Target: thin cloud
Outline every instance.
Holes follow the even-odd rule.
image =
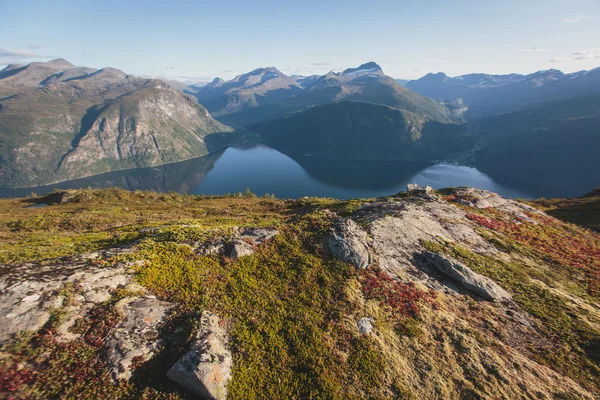
[[[225,69],[223,70],[222,71],[222,72],[227,73],[233,73],[237,72],[235,70]]]
[[[312,63],[311,65],[316,66],[330,66],[331,64],[332,63],[324,62],[314,62],[316,63]]]
[[[600,48],[594,48],[596,49],[592,49],[582,50],[571,53],[573,60],[583,60],[600,59]]]
[[[553,58],[548,61],[554,63],[560,62],[569,61],[594,60],[600,60],[600,48],[592,48],[594,49],[589,49],[574,51],[576,52],[569,53],[563,56]]]
[[[30,63],[32,59],[41,58],[40,56],[33,52],[29,50],[21,49],[8,49],[0,48],[0,65],[17,64],[25,64]]]
[[[565,24],[570,24],[577,23],[584,20],[589,19],[595,17],[592,15],[579,14],[579,15],[572,17],[565,18],[562,22]]]
[[[0,48],[0,57],[9,58],[32,58],[39,57],[35,53],[28,50],[20,49],[6,49]]]
[[[26,45],[28,46],[24,46],[29,49],[36,50],[42,49],[45,47],[38,45]]]
[[[518,52],[528,53],[529,52],[551,52],[552,50],[553,49],[539,48],[534,46],[528,49],[524,49],[516,50]]]

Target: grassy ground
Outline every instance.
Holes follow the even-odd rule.
[[[152,360],[136,367],[132,381],[112,384],[102,353],[105,338],[118,321],[114,303],[129,293],[118,291],[73,328],[83,336],[67,344],[55,341],[56,327],[62,318],[60,309],[38,334],[26,334],[0,349],[0,396],[19,398],[120,398],[169,399],[186,398],[186,394],[165,378],[166,372],[189,347],[202,309],[216,312],[230,328],[234,365],[228,396],[235,399],[286,398],[294,399],[463,398],[503,398],[526,392],[525,398],[543,398],[539,376],[567,377],[593,393],[600,393],[598,349],[600,331],[586,323],[596,317],[590,305],[597,304],[600,238],[596,234],[569,224],[540,219],[537,224],[512,225],[492,210],[473,211],[468,218],[488,241],[508,255],[510,259],[485,256],[451,243],[425,242],[424,247],[455,257],[477,272],[492,278],[512,294],[518,306],[535,320],[536,337],[529,345],[516,345],[526,335],[510,324],[505,310],[467,296],[446,296],[429,290],[419,284],[398,282],[376,267],[361,271],[329,257],[323,241],[333,222],[329,209],[342,216],[352,215],[366,200],[339,201],[328,199],[281,200],[270,197],[258,198],[250,193],[218,198],[109,189],[78,191],[70,203],[31,208],[48,199],[0,199],[0,263],[38,262],[46,265],[57,259],[136,242],[136,252],[96,261],[96,265],[112,265],[125,261],[136,261],[136,280],[159,298],[176,303],[176,310],[160,331],[168,338]],[[258,247],[253,255],[234,260],[218,255],[203,256],[193,252],[190,244],[231,235],[236,227],[276,227],[281,233]],[[374,316],[377,335],[361,336],[356,329],[356,321],[365,316]],[[531,359],[548,369],[527,370]],[[555,398],[568,398],[572,393],[556,391]],[[506,356],[506,350],[520,349]]]

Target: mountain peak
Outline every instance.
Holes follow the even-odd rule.
[[[359,67],[355,68],[350,68],[343,71],[343,75],[353,74],[368,73],[383,73],[383,72],[380,66],[376,63],[371,61],[360,65]]]
[[[58,58],[44,63],[45,65],[60,69],[69,69],[75,67],[75,65],[62,58]]]

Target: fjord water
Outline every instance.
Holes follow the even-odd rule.
[[[202,194],[221,194],[243,192],[248,188],[257,195],[274,194],[280,198],[297,198],[305,196],[333,197],[338,199],[379,197],[397,193],[406,189],[406,184],[413,182],[438,188],[453,186],[468,186],[489,190],[511,198],[566,197],[577,195],[568,191],[534,185],[530,183],[503,180],[497,177],[493,178],[475,168],[438,163],[325,159],[312,157],[290,157],[266,146],[258,146],[249,148],[231,148],[196,159],[158,167],[119,171],[42,187],[19,189],[0,189],[0,197],[28,196],[31,192],[41,195],[56,189],[121,187],[125,189]]]

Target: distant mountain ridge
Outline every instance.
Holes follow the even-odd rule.
[[[469,74],[451,78],[444,73],[428,74],[419,79],[408,82],[407,87],[425,96],[438,100],[450,100],[461,98],[463,102],[468,108],[464,115],[469,119],[473,119],[515,111],[542,103],[590,93],[600,90],[600,67],[589,71],[582,71],[566,74],[554,69],[541,71],[526,75],[514,74],[501,75],[483,74]]]

